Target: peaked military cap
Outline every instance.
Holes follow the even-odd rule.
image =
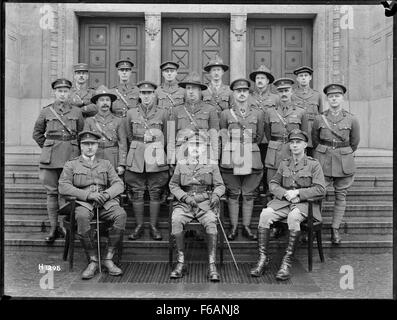
[[[124,59],[122,59],[116,62],[115,65],[117,69],[126,68],[132,69],[132,68],[134,65],[134,63],[128,58]]]
[[[186,88],[186,85],[196,85],[200,87],[202,89],[200,90],[205,90],[208,88],[207,85],[203,84],[201,81],[201,77],[195,72],[191,72],[185,79],[178,84],[180,87],[185,88]]]
[[[328,85],[324,87],[323,92],[327,95],[333,93],[338,93],[345,94],[347,90],[346,87],[340,84],[328,84]]]
[[[288,88],[292,87],[293,83],[294,85],[294,80],[293,80],[289,78],[280,78],[276,80],[275,80],[273,84],[277,89]]]
[[[274,76],[272,75],[270,70],[264,65],[260,65],[258,69],[250,73],[249,78],[253,81],[255,82],[257,73],[258,74],[265,74],[268,79],[269,79],[269,83],[273,83],[274,79]]]
[[[213,58],[215,59],[210,60],[206,66],[204,68],[205,71],[208,72],[209,72],[212,67],[218,66],[222,68],[225,72],[229,69],[229,66],[223,63],[223,60],[217,55]]]
[[[101,135],[95,132],[87,130],[80,132],[78,136],[80,143],[93,142],[99,142],[100,138],[101,140]]]
[[[66,87],[71,88],[72,86],[72,82],[67,79],[63,78],[61,78],[54,81],[53,81],[51,85],[52,89],[54,89],[62,87]]]
[[[87,72],[89,71],[88,66],[88,64],[84,63],[78,63],[73,66],[73,70],[74,72],[79,71],[87,71]]]
[[[310,74],[311,76],[313,73],[313,69],[307,66],[302,66],[298,68],[293,71],[294,74],[297,75],[300,73],[306,72]]]
[[[302,140],[306,142],[308,142],[308,136],[306,132],[299,129],[292,129],[288,136],[288,140],[290,141],[295,139]]]
[[[112,102],[114,102],[117,98],[117,96],[110,90],[104,85],[102,85],[98,87],[95,92],[95,95],[92,96],[91,101],[91,102],[95,104],[100,97],[103,96],[109,96]]]
[[[154,91],[157,87],[157,85],[149,81],[142,81],[137,84],[139,91]]]
[[[161,71],[162,70],[171,69],[179,69],[179,64],[175,62],[171,61],[167,61],[163,62],[160,66]]]
[[[243,88],[248,89],[249,89],[250,85],[250,84],[249,80],[242,78],[240,78],[235,80],[231,83],[230,88],[231,90],[235,90]]]

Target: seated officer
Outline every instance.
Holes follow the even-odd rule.
[[[318,196],[325,195],[325,184],[324,175],[320,163],[315,159],[305,155],[308,139],[307,134],[299,129],[293,129],[288,136],[289,145],[292,155],[291,157],[283,160],[280,164],[276,173],[271,180],[269,186],[269,190],[275,197],[261,213],[258,228],[258,244],[259,258],[256,266],[250,271],[251,275],[257,277],[261,275],[269,262],[268,249],[270,226],[274,221],[278,221],[287,218],[289,233],[289,240],[287,249],[280,268],[276,276],[277,280],[286,280],[290,278],[290,271],[292,259],[299,240],[300,230],[300,223],[306,219],[308,211],[308,203],[303,201]],[[321,214],[318,206],[314,206],[313,211],[314,218],[321,222]]]
[[[169,186],[171,193],[175,196],[174,209],[172,215],[172,233],[176,240],[177,254],[177,262],[176,266],[170,275],[170,278],[182,278],[186,270],[184,259],[184,234],[183,229],[184,225],[195,218],[204,226],[208,240],[208,245],[209,263],[208,276],[211,281],[219,281],[219,274],[216,268],[217,223],[217,218],[219,202],[220,197],[225,193],[225,187],[218,166],[215,162],[210,160],[209,152],[205,138],[198,137],[189,139],[188,144],[188,155],[187,159],[180,159],[177,163],[174,173],[170,181]]]
[[[81,151],[81,156],[67,162],[59,180],[59,193],[65,196],[72,196],[77,198],[75,212],[77,224],[77,234],[87,255],[90,259],[90,263],[82,274],[82,279],[89,279],[94,277],[99,265],[96,250],[93,241],[90,236],[90,222],[94,217],[99,208],[99,219],[109,221],[111,224],[108,235],[107,252],[103,260],[103,265],[107,268],[110,275],[118,276],[122,274],[122,270],[113,263],[112,259],[116,249],[122,239],[126,221],[126,212],[120,207],[119,202],[115,197],[124,192],[124,184],[117,174],[114,168],[108,160],[99,159],[95,156],[101,136],[97,133],[89,131],[84,131],[79,134]]]

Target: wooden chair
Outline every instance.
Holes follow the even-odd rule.
[[[73,271],[74,256],[75,236],[77,229],[77,225],[75,215],[76,197],[65,197],[66,201],[67,201],[66,205],[59,209],[58,213],[61,215],[66,215],[63,219],[63,225],[66,230],[65,242],[64,246],[63,255],[63,261],[69,260],[69,271]],[[99,231],[101,235],[107,235],[107,228],[108,224],[104,221],[99,221]],[[119,264],[122,256],[122,250],[123,246],[122,241],[117,250],[117,259],[114,263]],[[95,219],[89,223],[92,230],[96,232],[97,226],[96,220]],[[87,255],[87,259],[89,262],[89,258]]]
[[[306,220],[301,223],[301,230],[307,231],[308,240],[307,238],[308,250],[308,269],[310,273],[312,271],[313,251],[313,245],[314,235],[316,236],[318,252],[319,252],[320,260],[322,263],[325,261],[323,252],[322,241],[322,222],[314,221],[313,214],[313,205],[318,203],[320,210],[320,214],[322,211],[322,202],[325,196],[321,196],[303,201],[309,203],[308,210],[308,216]],[[278,226],[282,228],[286,225],[288,219],[284,219],[274,223],[273,226]],[[265,195],[260,195],[269,199],[272,195],[270,192]]]
[[[169,195],[167,199],[169,211],[169,215],[168,219],[169,223],[169,265],[172,266],[173,262],[174,238],[171,233],[172,225],[173,199],[175,199],[173,195]],[[219,250],[219,260],[220,266],[223,266],[223,260],[224,240],[224,236],[219,222],[217,222],[218,236],[218,241],[217,250]],[[204,227],[197,221],[199,220],[195,219],[185,225],[184,228],[185,231],[195,230],[196,231],[201,231]],[[220,210],[219,215],[220,221],[223,221],[224,213],[224,208],[226,200],[226,197],[220,197]]]

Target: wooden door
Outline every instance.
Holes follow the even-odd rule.
[[[260,20],[248,20],[247,59],[247,74],[258,68],[261,64],[265,64],[269,68],[276,79],[282,77],[289,77],[295,80],[295,76],[292,71],[302,65],[312,66],[312,24],[311,20],[304,20],[262,19]]]
[[[162,61],[168,60],[172,60],[180,64],[180,68],[178,71],[178,81],[183,80],[189,72],[195,71],[201,75],[204,82],[208,83],[209,81],[207,74],[202,68],[217,54],[222,58],[225,64],[229,65],[229,21],[222,19],[202,19],[198,20],[190,19],[163,19],[162,32]],[[227,71],[223,78],[224,83],[229,83],[229,71]]]
[[[115,67],[115,62],[120,59],[130,58],[134,64],[132,72],[131,80],[134,84],[144,79],[144,31],[144,23],[143,19],[97,18],[82,18],[80,25],[80,43],[79,62],[83,62],[88,63],[90,76],[89,85],[95,88],[102,84],[111,87],[118,83],[117,69]]]

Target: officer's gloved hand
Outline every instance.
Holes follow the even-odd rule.
[[[192,207],[192,208],[196,208],[198,206],[196,202],[193,197],[189,196],[186,196],[185,200],[184,198],[184,202]]]
[[[212,194],[211,200],[210,203],[210,208],[213,209],[218,207],[220,202],[219,196],[215,194]]]

